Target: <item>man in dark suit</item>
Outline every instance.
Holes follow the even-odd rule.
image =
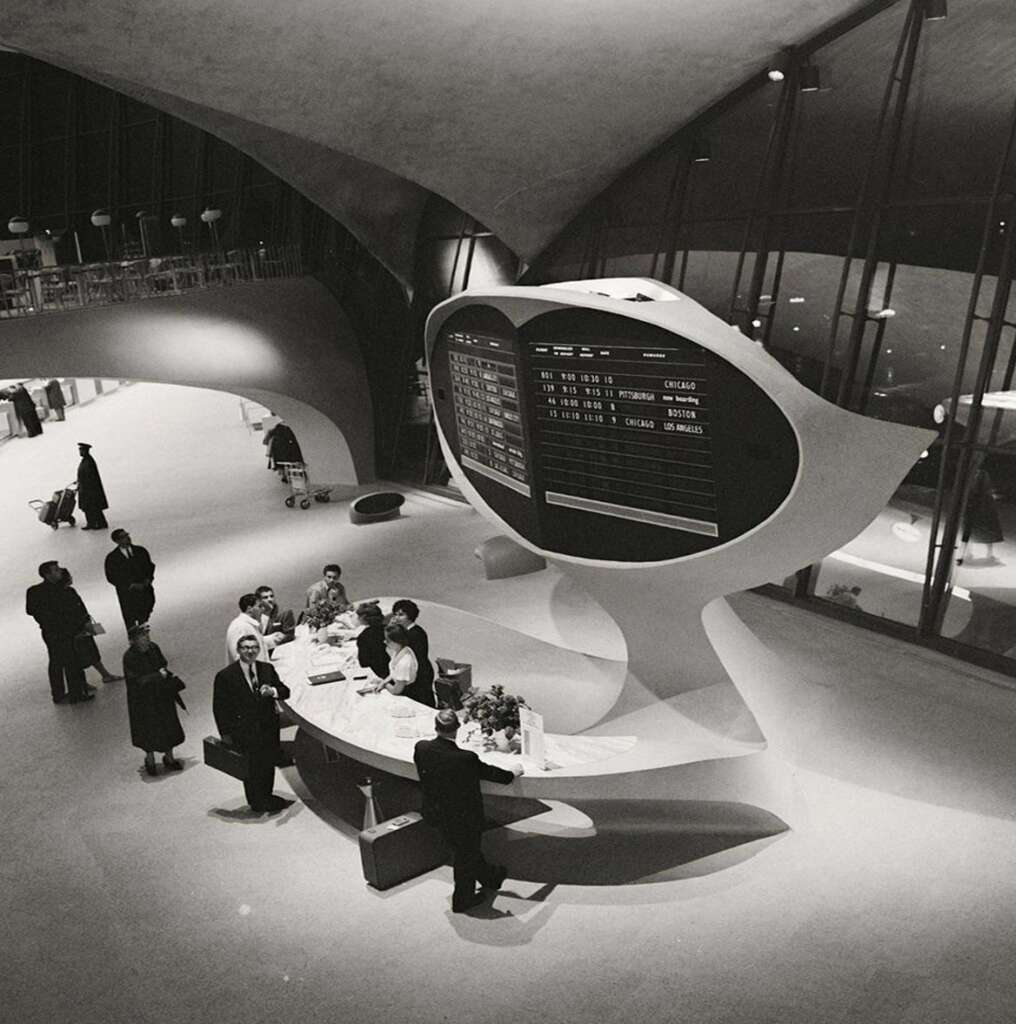
[[[252,811],[274,814],[288,807],[293,802],[273,795],[274,772],[280,749],[279,733],[280,727],[275,700],[289,698],[290,690],[279,678],[273,664],[257,661],[261,645],[259,638],[251,633],[240,638],[237,644],[238,660],[215,675],[213,687],[213,713],[221,738],[249,756],[249,776],[244,782],[245,795]]]
[[[107,581],[115,587],[126,628],[148,621],[155,603],[153,583],[155,568],[148,551],[143,547],[133,544],[129,533],[123,529],[116,529],[111,536],[117,546],[105,557],[105,574]]]
[[[75,647],[75,638],[81,630],[82,624],[78,607],[80,601],[75,592],[64,585],[64,570],[57,561],[48,561],[41,564],[38,570],[42,582],[29,587],[26,592],[26,613],[34,618],[39,624],[49,657],[48,672],[53,703],[76,703],[93,699],[94,691],[86,682],[82,665]]]
[[[419,606],[410,599],[399,599],[393,603],[390,621],[403,626],[407,633],[409,641],[408,645],[416,657],[418,668],[410,697],[435,708],[436,704],[433,687],[434,679],[434,670],[429,658],[429,639],[427,633],[416,621],[419,614]]]
[[[293,610],[281,610],[275,598],[274,589],[266,584],[256,588],[254,592],[258,602],[258,608],[255,616],[260,618],[261,633],[265,638],[277,633],[283,635],[276,641],[275,646],[292,641],[295,635],[296,618]]]
[[[443,709],[435,717],[437,736],[434,740],[420,740],[415,747],[414,760],[423,790],[422,814],[425,820],[439,830],[453,849],[454,892],[452,902],[452,912],[462,913],[484,901],[484,894],[476,891],[477,880],[485,889],[498,890],[508,873],[505,868],[488,864],[484,859],[481,846],[484,818],[480,780],[509,784],[524,772],[520,763],[509,772],[481,761],[475,752],[459,748],[455,742],[459,721],[455,711]]]

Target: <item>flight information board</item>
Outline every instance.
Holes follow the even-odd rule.
[[[666,348],[622,343],[608,338],[591,344],[587,339],[563,338],[552,343],[529,343],[529,378],[536,418],[536,455],[543,469],[542,480],[546,503],[716,537],[718,533],[715,479],[709,420],[709,391],[705,350],[687,343]]]
[[[519,404],[517,366],[513,347],[504,339],[453,331],[447,338],[452,385],[455,397],[455,413],[463,465],[528,497],[531,493]]]
[[[534,316],[518,326],[492,305],[475,304],[453,311],[438,331],[429,357],[436,416],[450,452],[479,496],[513,529],[543,551],[613,561],[654,561],[695,554],[732,540],[765,520],[790,493],[798,469],[798,445],[788,419],[768,395],[723,355],[661,326],[611,312],[582,308],[557,309]],[[730,344],[752,344],[738,335]]]

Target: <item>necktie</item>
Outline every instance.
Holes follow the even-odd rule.
[[[252,692],[256,694],[258,691],[258,686],[255,666],[252,662],[248,667],[248,676]]]

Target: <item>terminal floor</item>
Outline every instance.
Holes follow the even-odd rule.
[[[469,509],[426,496],[411,495],[403,521],[353,528],[341,503],[292,512],[230,396],[137,384],[77,410],[39,437],[0,446],[0,605],[6,645],[0,672],[3,830],[0,842],[0,934],[3,1020],[34,1022],[489,1021],[529,1016],[545,1022],[660,1020],[699,1024],[1012,1022],[1016,994],[1016,695],[991,673],[751,595],[734,598],[734,607],[800,679],[831,698],[823,735],[792,768],[803,813],[791,831],[732,839],[707,835],[681,800],[600,809],[595,826],[529,839],[517,822],[491,834],[490,843],[524,876],[474,916],[451,916],[448,867],[382,895],[364,887],[351,817],[357,814],[347,774],[322,791],[323,770],[280,772],[276,791],[302,798],[280,818],[245,815],[239,784],[200,765],[200,737],[212,731],[209,691],[237,594],[265,581],[292,605],[326,561],[340,561],[351,595],[400,592],[459,607],[602,658],[624,657],[622,639],[599,609],[554,570],[515,580],[486,582],[471,549],[494,531]],[[122,683],[103,686],[89,705],[55,707],[49,700],[42,643],[22,606],[38,562],[59,557],[92,611],[110,631],[99,643],[111,668],[124,647],[114,595],[101,576],[107,534],[41,527],[24,503],[73,478],[78,440],[91,442],[111,499],[110,522],[127,526],[159,563],[153,634],[188,685],[184,773],[148,780],[129,741]]]

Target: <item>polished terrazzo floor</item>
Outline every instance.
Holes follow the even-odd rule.
[[[320,771],[280,773],[276,791],[302,798],[278,819],[246,816],[240,786],[200,765],[200,737],[211,731],[210,686],[237,595],[265,581],[292,604],[326,561],[340,561],[351,595],[399,592],[461,607],[540,637],[606,658],[624,657],[623,641],[599,608],[554,570],[511,581],[486,582],[471,550],[494,531],[468,508],[412,494],[403,520],[368,528],[350,527],[342,503],[289,512],[233,397],[179,388],[135,385],[85,406],[35,440],[18,440],[0,447],[1,605],[6,641],[0,680],[4,826],[0,846],[0,946],[4,951],[2,1017],[15,1022],[503,1021],[524,1015],[551,1022],[654,1020],[725,1024],[1011,1022],[1016,1001],[1016,695],[990,673],[747,594],[733,604],[813,697],[800,715],[809,736],[791,751],[799,813],[792,831],[731,841],[705,836],[679,794],[638,808],[600,808],[597,835],[531,836],[509,825],[489,840],[518,875],[491,907],[467,917],[449,914],[450,869],[444,868],[382,895],[364,886],[353,830],[328,802]],[[116,664],[124,646],[114,596],[101,574],[106,535],[41,527],[24,503],[73,478],[78,440],[91,442],[111,499],[110,523],[127,526],[159,563],[153,633],[188,686],[184,773],[147,779],[129,742],[122,686],[102,686],[91,705],[55,708],[48,698],[43,647],[22,603],[38,562],[55,557],[71,568],[88,607],[111,631],[100,641],[108,665]]]

